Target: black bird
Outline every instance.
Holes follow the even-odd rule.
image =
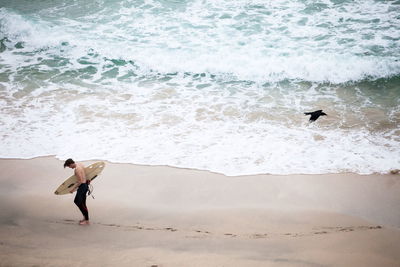
[[[310,122],[314,122],[315,121],[321,116],[325,116],[328,115],[321,110],[316,110],[318,111],[310,112],[306,112],[303,114],[307,115],[311,115],[310,119],[309,120]]]

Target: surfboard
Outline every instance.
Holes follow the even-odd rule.
[[[105,166],[105,162],[98,162],[93,164],[92,164],[87,167],[84,168],[86,177],[87,180],[91,181],[98,177],[103,170]],[[58,187],[54,193],[57,195],[62,195],[70,193],[71,188],[75,185],[76,185],[78,181],[76,176],[74,175],[73,175],[66,180]]]

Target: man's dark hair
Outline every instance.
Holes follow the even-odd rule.
[[[70,158],[66,160],[64,164],[64,168],[68,166],[70,166],[70,165],[75,163],[74,160],[73,160]]]

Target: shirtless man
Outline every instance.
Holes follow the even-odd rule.
[[[83,220],[79,221],[80,226],[81,225],[88,225],[89,223],[89,217],[88,210],[86,204],[86,195],[88,191],[88,186],[85,174],[84,167],[81,163],[76,163],[71,159],[67,159],[64,164],[64,168],[67,167],[72,168],[70,169],[75,169],[74,173],[77,178],[78,178],[78,182],[70,191],[71,194],[77,190],[77,192],[74,201],[74,202],[78,207],[82,213],[84,217]]]

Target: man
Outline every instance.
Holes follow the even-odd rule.
[[[89,217],[88,210],[86,204],[86,195],[88,191],[88,186],[83,165],[79,163],[75,163],[71,158],[66,160],[64,164],[64,168],[67,167],[74,169],[74,173],[77,178],[78,182],[75,186],[71,188],[70,193],[77,191],[74,201],[74,202],[78,207],[82,213],[84,217],[83,220],[79,221],[80,226],[81,225],[89,225]]]

